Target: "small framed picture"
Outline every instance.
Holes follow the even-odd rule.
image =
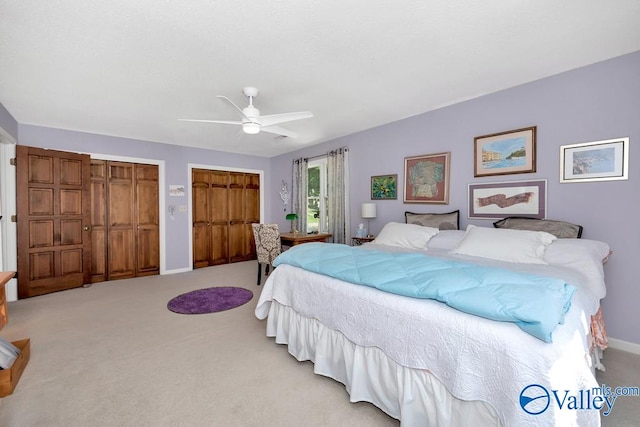
[[[393,174],[387,175],[371,176],[371,199],[374,200],[397,199],[397,174]]]
[[[185,194],[185,189],[184,185],[169,185],[169,194],[171,197],[178,196],[184,196]]]
[[[468,188],[469,204],[469,218],[499,219],[509,216],[515,216],[542,219],[546,218],[546,180],[500,182],[477,184],[470,184]]]
[[[405,158],[404,169],[404,203],[445,204],[449,204],[449,182],[450,160],[450,152],[446,152]]]
[[[474,177],[527,173],[536,172],[536,126],[481,136],[474,138]]]
[[[629,165],[629,137],[560,146],[560,183],[566,183],[619,180],[627,180]]]

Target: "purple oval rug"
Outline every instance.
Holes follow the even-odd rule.
[[[251,300],[253,296],[252,292],[246,289],[237,287],[211,287],[188,292],[180,295],[174,298],[168,302],[167,307],[170,311],[182,314],[202,314],[222,311],[234,308],[242,305]]]

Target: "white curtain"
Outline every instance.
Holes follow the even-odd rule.
[[[293,159],[292,176],[292,194],[293,198],[292,203],[292,212],[296,213],[299,216],[295,222],[295,229],[306,234],[307,228],[307,203],[308,181],[308,162],[306,158]]]
[[[350,221],[349,216],[349,202],[348,197],[349,193],[348,158],[348,148],[344,147],[328,153],[327,175],[328,183],[328,232],[332,234],[334,243],[348,243]]]

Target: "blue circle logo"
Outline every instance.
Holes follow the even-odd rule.
[[[544,412],[548,409],[550,402],[550,395],[546,388],[537,384],[530,384],[521,391],[519,399],[520,405],[523,410],[529,414],[534,415],[538,415]]]

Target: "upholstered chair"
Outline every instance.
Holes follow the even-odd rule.
[[[259,286],[261,282],[262,265],[265,264],[265,276],[269,275],[270,268],[274,259],[281,253],[281,241],[277,224],[252,224],[253,231],[255,242],[258,265],[258,270],[257,285]]]

